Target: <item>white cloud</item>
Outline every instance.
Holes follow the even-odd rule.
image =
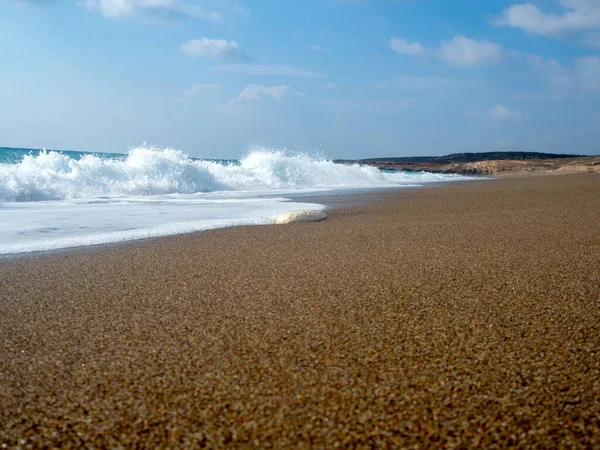
[[[252,75],[266,75],[287,76],[291,76],[315,78],[320,78],[324,76],[322,74],[295,68],[284,65],[265,65],[243,64],[227,64],[216,66],[210,69],[211,71],[233,73]]]
[[[181,52],[189,56],[211,57],[239,55],[240,52],[239,47],[236,41],[229,41],[222,39],[215,39],[203,38],[201,39],[197,39],[189,40],[181,44],[180,49]]]
[[[78,3],[91,10],[97,10],[106,17],[111,18],[118,18],[132,16],[139,12],[149,14],[161,15],[165,17],[175,17],[180,16],[196,18],[211,21],[218,21],[222,18],[219,13],[215,11],[205,11],[200,5],[193,5],[180,0],[83,0]]]
[[[253,84],[246,87],[235,97],[227,103],[216,108],[216,109],[226,113],[241,113],[258,104],[264,99],[270,100],[273,102],[281,102],[289,93],[299,97],[307,97],[304,93],[294,90],[289,86],[285,85],[273,86],[266,86],[259,84]]]
[[[600,90],[600,56],[594,57],[588,56],[590,57],[580,57],[575,59],[575,70],[576,76],[582,87],[592,90]]]
[[[328,84],[327,82],[325,86],[326,88],[327,89],[334,89],[336,88],[336,84],[333,82],[328,82]]]
[[[240,94],[232,101],[258,101],[262,97],[270,97],[276,101],[280,101],[290,89],[288,85],[274,86],[269,87],[261,85],[249,85],[240,92]]]
[[[578,31],[600,28],[600,2],[596,0],[558,0],[558,2],[565,10],[561,15],[542,11],[539,7],[531,3],[513,5],[503,11],[502,16],[494,21],[495,25],[519,28],[529,33],[548,36]]]
[[[503,105],[497,104],[487,112],[491,117],[495,119],[502,120],[513,118],[517,116],[516,112],[511,110],[507,107]]]
[[[493,63],[498,61],[502,55],[502,47],[498,44],[483,39],[479,40],[468,38],[464,36],[458,35],[451,40],[442,42],[439,49],[435,55],[446,62],[456,66],[467,67],[479,66]],[[418,42],[410,42],[405,39],[396,37],[392,37],[389,41],[389,45],[391,49],[402,55],[417,56],[424,54],[428,51]]]
[[[391,37],[389,41],[389,47],[396,52],[401,55],[417,56],[424,53],[424,48],[419,42],[415,42],[411,43],[405,39],[397,37]]]
[[[85,0],[78,3],[91,10],[95,9],[99,10],[104,16],[114,18],[132,15],[135,10],[135,5],[133,1],[125,0]]]
[[[309,48],[311,49],[320,52],[325,52],[327,49],[324,47],[320,45],[314,45]]]
[[[189,89],[185,93],[186,96],[191,97],[203,94],[214,92],[218,92],[220,89],[220,85],[211,83],[207,84],[202,84],[196,83]]]
[[[502,54],[502,46],[486,40],[475,40],[459,35],[454,37],[451,41],[442,42],[439,53],[440,58],[453,65],[462,67],[477,66],[494,63],[499,60]]]

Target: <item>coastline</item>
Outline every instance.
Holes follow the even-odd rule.
[[[0,261],[29,256],[49,256],[57,254],[68,254],[73,251],[86,251],[107,246],[121,245],[145,240],[149,240],[234,227],[272,225],[271,218],[258,216],[252,218],[239,219],[217,224],[206,221],[181,227],[179,223],[175,225],[183,230],[158,231],[152,228],[145,230],[134,230],[139,237],[124,237],[121,232],[114,235],[93,235],[82,238],[78,236],[72,237],[66,246],[53,241],[41,243],[37,242],[31,245],[37,248],[31,250],[21,243],[17,245],[12,249],[5,245],[0,244]],[[279,214],[300,209],[312,209],[316,210],[338,208],[348,206],[357,206],[361,202],[365,204],[379,193],[389,193],[397,190],[431,188],[440,188],[453,183],[474,180],[465,177],[459,181],[438,181],[419,184],[390,187],[350,188],[327,189],[304,192],[293,192],[262,195],[258,198],[267,199],[285,197],[287,201],[279,203]],[[81,243],[72,243],[77,240]],[[368,200],[358,200],[364,198]]]
[[[372,158],[354,161],[344,160],[337,160],[343,163],[360,163],[386,170],[403,170],[411,172],[425,171],[434,173],[449,174],[472,175],[512,176],[533,175],[544,175],[562,173],[600,173],[600,155],[570,155],[566,154],[558,155],[539,153],[515,152],[490,152],[488,153],[469,153],[455,154],[438,157],[404,157]]]
[[[1,344],[0,443],[40,446],[78,445],[251,446],[307,446],[361,445],[488,446],[499,440],[523,446],[599,446],[600,362],[600,272],[600,178],[597,173],[555,177],[522,177],[452,183],[440,189],[410,189],[365,193],[359,204],[328,209],[329,219],[319,223],[238,227],[66,251],[50,255],[27,255],[0,261]]]

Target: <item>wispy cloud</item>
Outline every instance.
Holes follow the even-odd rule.
[[[405,39],[397,37],[391,37],[388,43],[390,48],[396,52],[401,55],[417,56],[424,53],[424,47],[418,42],[410,42]]]
[[[309,47],[309,48],[315,51],[321,52],[325,52],[327,49],[324,47],[320,45],[313,45]]]
[[[600,28],[600,2],[596,0],[557,0],[564,10],[561,15],[543,11],[533,3],[518,4],[511,6],[503,11],[501,17],[494,19],[493,23],[498,26],[507,26],[521,29],[532,34],[551,36],[578,31]]]
[[[188,17],[210,21],[220,21],[221,15],[216,11],[207,11],[199,5],[194,5],[181,0],[82,0],[78,3],[91,10],[96,10],[106,17],[111,18],[119,18],[133,16],[139,13],[168,18],[175,18]]]
[[[220,89],[220,85],[211,83],[205,84],[196,83],[189,89],[185,93],[185,97],[193,97],[204,94],[211,93],[218,93]]]
[[[305,77],[312,78],[319,78],[323,77],[323,74],[318,73],[283,65],[267,65],[245,64],[227,64],[216,66],[210,69],[211,71],[233,73],[252,75],[262,75],[285,76]]]
[[[442,43],[439,52],[440,58],[453,65],[463,67],[471,67],[480,66],[497,62],[500,58],[502,54],[502,47],[498,44],[485,40],[477,40],[458,35],[451,40]]]
[[[514,118],[518,116],[518,113],[501,104],[497,104],[488,111],[489,116],[495,119],[500,120],[504,120]]]
[[[197,39],[189,40],[181,44],[180,49],[181,52],[189,56],[200,57],[217,57],[221,56],[232,57],[238,57],[242,54],[236,41],[230,41],[222,39],[216,39],[203,38]]]
[[[306,95],[301,92],[296,91],[287,85],[267,86],[260,84],[253,84],[245,87],[239,94],[223,105],[216,107],[216,109],[228,114],[232,113],[236,114],[244,112],[250,108],[254,108],[265,100],[270,100],[271,104],[280,102],[289,94],[294,94],[303,97]]]
[[[394,37],[390,38],[388,44],[390,48],[400,55],[417,56],[427,54],[438,58],[452,65],[460,67],[475,67],[494,63],[498,61],[502,54],[502,47],[498,44],[485,40],[472,39],[461,35],[456,35],[452,40],[442,42],[437,50],[428,50],[420,42],[410,42],[404,38]]]
[[[255,84],[256,85],[250,85],[243,89],[238,96],[233,99],[234,102],[253,101],[258,101],[262,97],[267,97],[280,102],[282,99],[290,89],[290,87],[286,85],[274,86],[267,87],[267,86]]]

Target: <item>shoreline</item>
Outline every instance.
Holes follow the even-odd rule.
[[[434,188],[443,188],[452,184],[464,182],[479,181],[475,179],[470,180],[430,182],[417,185],[390,187],[357,188],[347,189],[335,189],[310,192],[284,194],[290,200],[289,204],[306,203],[322,206],[328,211],[345,207],[364,205],[370,201],[365,200],[360,203],[355,199],[359,197],[373,198],[379,193],[390,193],[398,190]],[[167,238],[175,236],[186,235],[222,229],[250,226],[257,226],[274,225],[274,223],[264,223],[262,224],[228,225],[203,230],[187,231],[176,233],[105,242],[94,244],[87,244],[70,246],[44,250],[38,250],[0,254],[0,263],[16,258],[31,256],[50,256],[56,254],[67,254],[72,251],[85,251],[97,248],[116,246],[150,240]],[[282,195],[272,194],[277,198]],[[481,177],[481,179],[492,179]]]
[[[600,272],[600,180],[597,173],[555,177],[522,177],[452,183],[440,189],[408,189],[363,194],[364,204],[326,210],[330,217],[324,222],[227,228],[89,248],[72,248],[53,255],[27,254],[0,262],[0,377],[0,444],[43,446],[198,446],[325,447],[354,444],[369,446],[486,446],[500,442],[521,446],[600,446],[600,357]]]

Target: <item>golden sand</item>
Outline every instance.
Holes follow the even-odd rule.
[[[126,244],[0,260],[0,446],[28,448],[51,447],[130,447],[171,448],[221,447],[484,447],[600,447],[600,177],[597,173],[462,183],[442,188],[364,194],[354,200],[368,205],[328,211],[329,219],[318,223],[235,228]]]

